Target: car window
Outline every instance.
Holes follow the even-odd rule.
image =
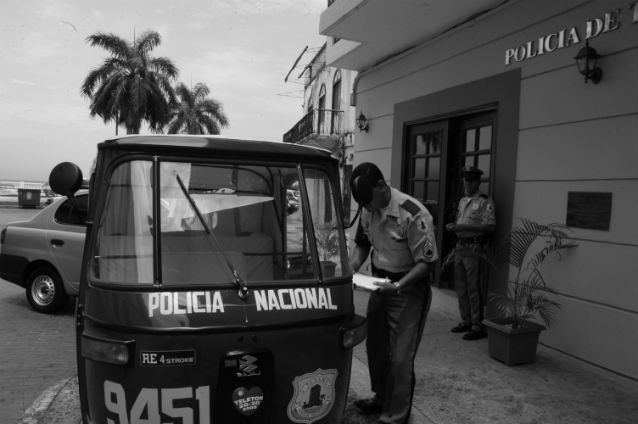
[[[55,214],[55,219],[58,223],[68,225],[84,225],[87,217],[88,203],[88,195],[82,195],[70,198],[63,202],[57,210]]]

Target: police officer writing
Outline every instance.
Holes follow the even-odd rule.
[[[410,415],[414,384],[414,360],[421,338],[425,321],[431,302],[430,277],[433,264],[438,258],[431,216],[425,207],[415,199],[387,185],[379,168],[371,163],[363,163],[354,168],[350,181],[353,197],[362,208],[355,239],[356,246],[350,260],[352,269],[357,272],[370,253],[373,276],[384,278],[384,282],[378,283],[379,289],[370,293],[367,309],[368,333],[366,341],[371,388],[376,395],[369,399],[356,400],[355,405],[364,414],[380,414],[378,423],[406,423]]]
[[[486,337],[486,333],[482,323],[484,312],[486,291],[485,270],[480,258],[487,244],[489,234],[494,231],[495,225],[494,203],[488,196],[479,190],[480,178],[483,173],[480,169],[470,166],[461,169],[465,195],[459,202],[457,213],[456,222],[447,224],[446,229],[454,233],[458,239],[454,256],[454,285],[457,293],[461,322],[450,330],[455,333],[465,333],[462,338],[466,340],[474,340]]]

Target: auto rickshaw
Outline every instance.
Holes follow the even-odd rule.
[[[348,391],[353,347],[365,338],[365,319],[354,313],[352,286],[344,232],[337,160],[323,149],[283,143],[239,140],[210,136],[130,136],[100,142],[95,167],[90,180],[89,214],[77,308],[77,363],[82,417],[84,424],[340,423]],[[82,175],[78,167],[66,161],[53,169],[49,178],[53,191],[69,196],[79,188]]]

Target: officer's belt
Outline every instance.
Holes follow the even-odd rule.
[[[462,246],[464,245],[468,245],[483,244],[487,243],[488,239],[487,237],[470,237],[468,238],[463,238],[458,240],[457,244]]]
[[[373,275],[379,277],[383,278],[387,278],[390,280],[395,282],[398,281],[405,276],[408,272],[392,272],[381,269],[376,267],[372,264],[371,265]]]

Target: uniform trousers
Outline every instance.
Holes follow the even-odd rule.
[[[457,244],[454,260],[454,279],[455,289],[457,294],[460,314],[462,323],[471,324],[473,330],[479,331],[483,331],[483,322],[486,290],[484,286],[485,284],[485,267],[478,256],[483,252],[483,246],[479,244]]]
[[[383,407],[379,422],[397,424],[407,423],[410,414],[415,381],[414,370],[414,359],[421,339],[426,318],[431,302],[431,290],[428,280],[418,284],[412,284],[398,292],[387,293],[371,292],[367,309],[368,331],[366,343],[371,384],[371,389],[383,403]],[[398,281],[387,274],[375,269],[374,276],[389,277],[393,281]]]

